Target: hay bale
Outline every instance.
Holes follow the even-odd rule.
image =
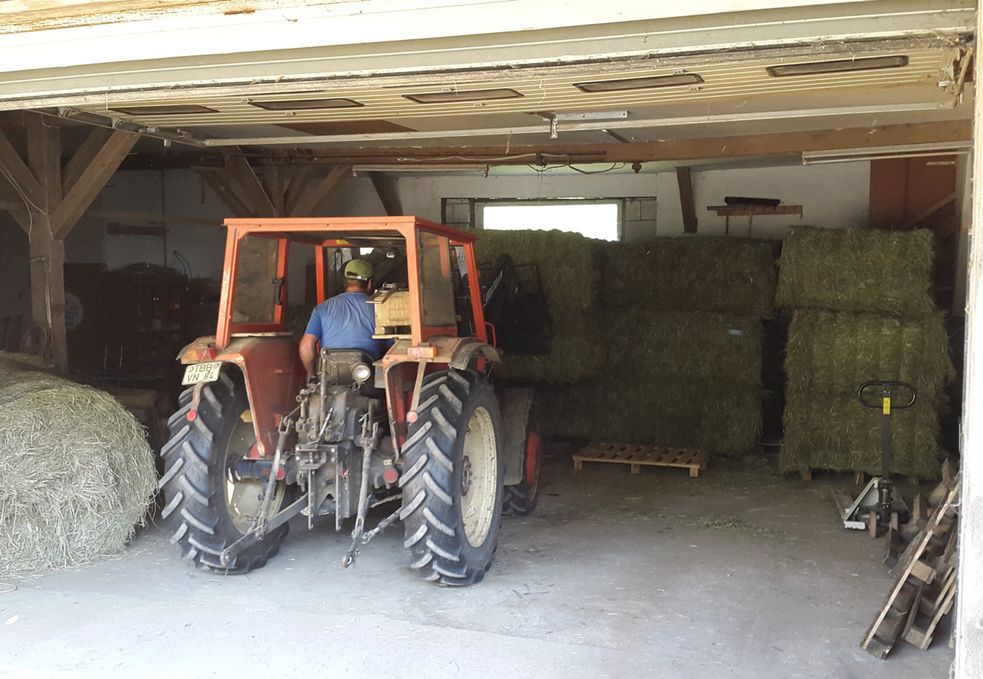
[[[588,239],[578,234],[555,230],[545,231],[516,230],[511,231],[482,230],[475,246],[479,267],[493,266],[501,254],[509,254],[516,265],[536,264],[538,268],[549,307],[554,316],[554,323],[559,326],[569,313],[589,311],[597,304],[599,289],[599,242]]]
[[[712,313],[692,313],[625,309],[620,311],[607,311],[599,317],[609,355],[606,369],[621,374],[652,375],[673,375],[685,379],[695,378],[758,386],[761,382],[762,348],[762,327],[760,319]]]
[[[933,312],[935,308],[930,292],[933,258],[933,235],[928,229],[905,232],[870,230],[845,230],[796,227],[786,235],[782,252],[776,303],[782,308],[816,308],[839,311],[872,312],[903,316],[918,316]]]
[[[781,467],[784,472],[812,469],[823,469],[864,472],[871,474],[881,474],[881,412],[861,405],[854,396],[793,392],[788,395],[784,417],[784,441],[781,457]],[[917,401],[912,408],[895,412],[892,416],[893,473],[933,480],[938,476],[943,452],[940,443],[939,419],[935,407],[926,401]]]
[[[759,444],[761,428],[761,391],[752,385],[729,383],[713,379],[686,378],[678,375],[653,375],[643,380],[633,376],[621,381],[611,379],[579,385],[537,391],[535,416],[543,433],[621,442],[650,443],[658,445],[705,448],[715,453],[742,455]]]
[[[790,328],[786,364],[788,392],[814,392],[854,395],[862,382],[869,380],[891,380],[908,382],[917,388],[920,400],[935,404],[941,396],[944,385],[955,376],[949,353],[949,345],[943,319],[940,314],[930,314],[913,320],[874,314],[802,310],[795,312]]]
[[[674,237],[610,244],[604,248],[602,301],[605,307],[688,312],[699,311],[765,318],[772,316],[775,287],[775,261],[772,242],[722,238],[692,237]]]
[[[497,378],[512,382],[536,382],[562,384],[574,383],[599,375],[606,354],[599,339],[594,309],[598,299],[599,272],[597,243],[578,234],[555,231],[482,231],[475,247],[479,266],[493,266],[501,254],[509,254],[517,265],[535,264],[538,269],[555,336],[549,353],[542,355],[507,355],[496,371]],[[529,268],[519,270],[521,276],[529,277],[533,274]],[[533,291],[536,281],[528,279],[523,282]]]
[[[17,362],[2,360],[0,364],[0,561],[0,576],[19,575],[84,564],[119,552],[144,516],[157,484],[154,463],[144,432],[134,418],[107,393],[77,384]]]

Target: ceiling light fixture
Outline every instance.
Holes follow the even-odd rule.
[[[775,77],[804,76],[846,72],[853,72],[903,67],[908,64],[908,57],[904,55],[895,56],[875,57],[818,62],[771,66],[766,68],[769,75]]]
[[[323,98],[319,99],[302,99],[259,101],[252,100],[247,102],[251,105],[266,110],[276,111],[293,110],[310,110],[333,109],[363,107],[362,103],[346,98]]]
[[[127,115],[142,116],[176,115],[206,113],[218,113],[216,109],[198,105],[159,105],[137,106],[122,108],[114,108],[110,110]]]
[[[575,87],[586,93],[613,92],[680,86],[701,84],[705,82],[700,75],[686,73],[663,76],[643,77],[604,81],[594,81],[578,83],[573,83]]]
[[[513,89],[505,88],[464,91],[437,92],[403,95],[403,97],[422,104],[469,102],[521,98],[522,94]]]
[[[915,144],[859,149],[847,149],[832,151],[802,152],[801,156],[803,165],[809,165],[905,158],[950,156],[968,154],[973,146],[970,141],[960,142],[934,143]]]

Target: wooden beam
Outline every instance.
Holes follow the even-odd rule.
[[[369,177],[382,204],[387,216],[399,216],[404,214],[396,182],[393,178],[381,172],[369,172]]]
[[[343,165],[339,165],[332,168],[330,172],[322,179],[310,182],[297,201],[294,211],[291,215],[295,217],[316,216],[317,212],[338,186],[351,175],[351,167]]]
[[[689,167],[682,166],[676,168],[676,173],[679,192],[684,231],[686,233],[697,233],[697,223],[690,171]]]
[[[296,214],[296,206],[299,199],[307,185],[312,167],[310,163],[293,166],[292,172],[285,192],[284,203],[285,215],[292,215]]]
[[[285,188],[284,175],[290,169],[266,159],[263,163],[263,186],[272,206],[274,212],[274,216],[282,217],[286,215],[285,208]]]
[[[352,147],[341,149],[317,149],[316,162],[335,164],[459,164],[463,162],[479,162],[486,157],[496,157],[495,164],[526,164],[536,162],[541,158],[550,162],[607,162],[683,161],[743,157],[762,157],[780,155],[797,155],[805,151],[821,151],[855,149],[875,149],[879,147],[927,143],[966,142],[972,138],[970,121],[959,120],[931,123],[916,123],[867,127],[690,139],[668,139],[632,143],[536,145],[511,146],[507,154],[498,146],[380,147]]]
[[[40,184],[28,166],[17,152],[4,132],[0,128],[0,173],[4,174],[11,183],[24,194],[29,202],[38,203],[42,201]]]
[[[68,234],[95,199],[139,138],[136,134],[120,131],[114,131],[92,163],[85,168],[72,188],[57,207],[51,220],[54,234],[57,238],[63,238]]]
[[[37,180],[40,188],[38,205],[43,213],[50,216],[62,199],[61,146],[60,127],[50,120],[46,120],[41,114],[26,111],[25,119],[28,147],[27,145],[28,166]]]
[[[50,218],[62,199],[60,127],[45,119],[39,114],[25,112],[24,119],[27,136],[27,164],[40,185],[36,210],[31,216],[33,221],[29,235],[29,244],[31,256],[31,285],[32,315],[34,323],[49,329],[51,333],[54,364],[63,372],[67,372],[68,366],[64,279],[64,242],[56,234]]]
[[[0,174],[0,210],[7,211],[25,233],[29,234],[31,229],[31,217],[25,204],[22,197],[18,194],[3,174]]]
[[[223,169],[203,168],[196,170],[205,183],[230,211],[233,217],[249,217],[253,216],[251,208],[234,192],[227,174]]]
[[[84,170],[93,163],[101,150],[112,134],[111,130],[94,126],[86,138],[66,165],[62,174],[63,193],[67,194],[74,187]]]
[[[225,158],[225,167],[229,176],[243,192],[247,203],[253,212],[251,216],[260,217],[273,217],[276,213],[274,206],[262,183],[249,163],[241,153],[226,153]]]

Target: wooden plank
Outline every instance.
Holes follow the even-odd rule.
[[[51,221],[55,236],[60,239],[66,236],[99,194],[139,138],[136,134],[116,130],[104,145],[94,161],[85,168],[69,193],[65,196],[55,210]]]
[[[297,200],[292,216],[300,217],[317,216],[316,212],[330,196],[351,174],[351,167],[343,165],[332,167],[330,172],[322,179],[308,182],[308,185]]]
[[[686,233],[697,233],[697,220],[691,178],[690,167],[681,166],[676,168],[676,174],[680,200],[684,231]]]
[[[708,206],[707,210],[716,212],[717,216],[745,216],[768,215],[802,215],[802,205],[756,206],[732,206],[724,205],[722,206]]]
[[[861,647],[876,654],[881,653],[883,644],[888,646],[887,651],[896,642],[896,638],[886,639],[879,630],[886,619],[896,611],[895,606],[896,601],[914,588],[919,589],[913,583],[918,581],[912,579],[913,570],[919,568],[920,560],[928,547],[933,537],[933,528],[939,525],[957,501],[959,496],[958,476],[943,503],[936,509],[926,528],[918,539],[900,571],[879,612],[875,617],[864,636]],[[878,637],[879,644],[871,645],[875,637]],[[913,600],[910,605],[915,605]]]
[[[639,474],[642,466],[682,468],[689,470],[690,477],[697,478],[701,470],[705,469],[707,464],[707,451],[695,449],[666,448],[642,444],[625,444],[591,443],[573,455],[575,470],[582,470],[584,462],[596,462],[629,465],[631,474]]]

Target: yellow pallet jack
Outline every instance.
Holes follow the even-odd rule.
[[[892,475],[893,455],[891,432],[891,422],[894,411],[908,409],[914,405],[917,395],[915,387],[903,381],[866,381],[859,387],[857,394],[858,400],[862,406],[881,410],[881,475],[872,478],[857,497],[851,501],[844,502],[839,498],[844,497],[849,500],[848,496],[836,496],[844,527],[850,529],[867,530],[874,539],[880,535],[882,528],[897,531],[901,524],[906,523],[910,517],[910,511],[902,498],[895,495]]]

